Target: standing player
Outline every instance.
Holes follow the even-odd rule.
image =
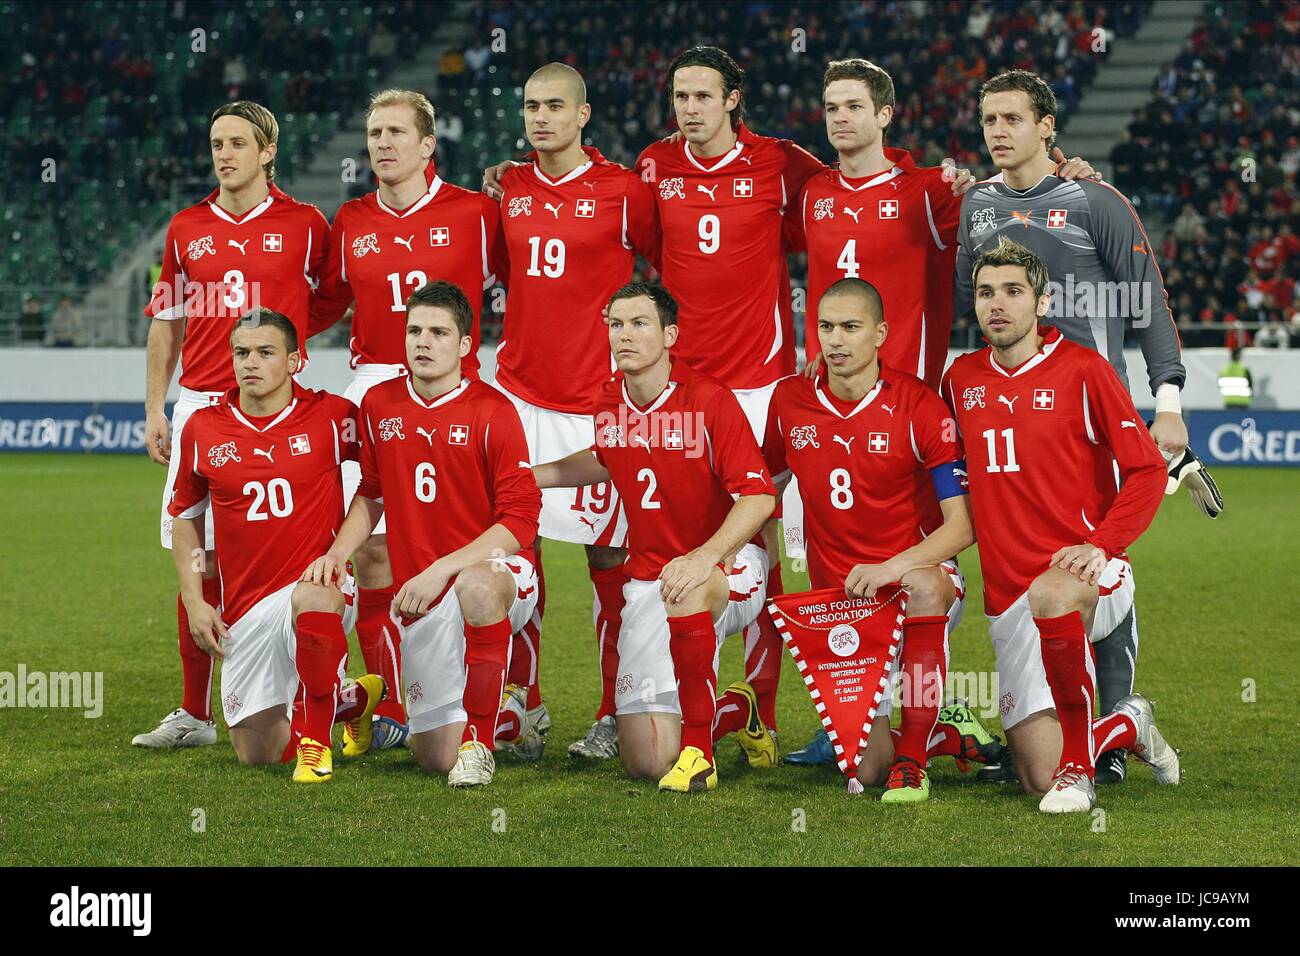
[[[823,78],[823,98],[827,136],[839,159],[836,165],[809,179],[788,221],[788,239],[796,249],[808,250],[807,303],[818,303],[825,289],[841,278],[861,277],[879,288],[891,326],[881,356],[892,367],[915,375],[937,390],[947,353],[952,321],[952,288],[960,198],[974,183],[971,173],[948,166],[918,168],[908,151],[884,147],[884,135],[893,118],[896,95],[889,72],[862,58],[830,62]],[[1093,169],[1079,158],[1066,162],[1058,149],[1061,178],[1091,177]],[[817,372],[818,340],[811,321],[805,326],[809,374]]]
[[[954,557],[973,542],[963,449],[943,401],[924,382],[883,362],[878,355],[889,333],[879,290],[861,279],[845,278],[833,283],[816,304],[817,330],[825,359],[824,372],[813,379],[800,376],[781,380],[772,396],[763,452],[778,488],[793,472],[800,480],[808,529],[808,567],[813,588],[843,587],[850,597],[872,598],[880,587],[899,581],[908,592],[900,665],[903,678],[902,730],[890,733],[891,694],[881,701],[858,775],[867,784],[885,783],[884,802],[914,802],[929,799],[928,757],[946,755],[983,762],[1001,759],[1002,748],[966,707],[940,708],[947,674],[949,632],[960,622],[966,586]]]
[[[716,788],[717,778],[712,749],[718,651],[725,636],[751,623],[765,600],[768,556],[756,537],[775,506],[774,490],[739,404],[727,389],[670,354],[678,338],[676,301],[660,286],[634,281],[616,292],[608,305],[608,340],[620,373],[601,387],[595,405],[596,440],[592,448],[535,468],[541,487],[574,487],[612,481],[627,511],[629,555],[619,642],[619,670],[615,698],[621,757],[631,777],[660,777],[659,790],[689,792]],[[752,689],[742,682],[731,687],[747,699],[747,721],[739,737],[751,765],[775,764],[775,743],[757,712]]]
[[[307,339],[309,297],[324,266],[329,226],[317,207],[295,201],[274,185],[278,124],[271,112],[254,102],[238,101],[216,108],[210,121],[210,148],[218,187],[201,202],[176,214],[168,227],[161,275],[145,314],[152,318],[148,338],[145,448],[152,459],[169,467],[162,504],[162,545],[172,548],[172,517],[168,512],[180,460],[172,455],[171,434],[179,435],[193,411],[216,403],[234,384],[228,342],[231,322],[260,303],[289,317],[301,343]],[[177,617],[183,684],[182,706],[168,715],[155,730],[134,736],[132,745],[156,749],[214,744],[217,734],[211,713],[212,658],[198,650],[192,639],[185,604],[178,596]],[[220,604],[212,524],[208,522],[204,541],[203,588],[208,605]],[[179,357],[181,363],[180,394],[174,410],[171,433],[164,410],[165,397]]]
[[[1013,238],[1046,262],[1055,297],[1047,320],[1069,340],[1103,354],[1128,387],[1123,349],[1126,328],[1134,327],[1146,361],[1156,412],[1150,434],[1199,501],[1212,501],[1194,455],[1186,462],[1188,433],[1181,412],[1179,393],[1185,380],[1179,339],[1154,251],[1133,206],[1110,185],[1083,180],[1071,182],[1060,178],[1048,153],[1055,139],[1056,98],[1048,85],[1037,75],[1018,69],[991,79],[981,90],[980,109],[985,143],[1002,179],[979,184],[964,198],[958,240],[954,314],[969,315],[973,308],[971,265],[981,252],[994,248],[1003,237]],[[1103,712],[1132,691],[1138,644],[1135,614],[1118,621],[1115,633],[1097,645],[1098,682]],[[1121,782],[1125,771],[1124,753],[1116,750],[1102,760],[1101,782]]]
[[[1152,765],[1159,783],[1179,783],[1179,757],[1155,729],[1151,704],[1139,695],[1126,696],[1101,718],[1093,720],[1095,672],[1089,643],[1106,638],[1131,610],[1135,585],[1125,549],[1147,528],[1159,505],[1167,476],[1161,457],[1117,374],[1100,354],[1066,340],[1059,329],[1038,325],[1050,306],[1045,262],[1024,247],[1005,239],[975,260],[973,275],[977,319],[991,347],[959,357],[945,375],[942,391],[966,440],[973,512],[981,552],[986,609],[997,662],[1003,724],[1024,791],[1042,795],[1040,811],[1081,812],[1095,805],[1095,757],[1109,748],[1122,746]]]
[[[605,159],[595,148],[582,146],[582,133],[591,113],[582,76],[566,64],[550,63],[535,71],[524,87],[525,131],[534,150],[525,164],[509,166],[502,176],[501,228],[505,261],[497,268],[508,288],[504,334],[497,353],[497,386],[513,401],[523,423],[532,463],[556,460],[593,446],[592,398],[613,371],[601,310],[615,291],[631,278],[637,252],[657,266],[659,246],[655,206],[649,188],[629,169]],[[615,647],[623,595],[626,525],[615,488],[606,482],[590,487],[545,490],[540,525],[541,537],[584,544],[595,595],[594,617],[601,662],[602,700],[590,731],[568,748],[571,755],[598,759],[618,755],[613,694],[618,665]],[[549,726],[537,681],[545,585],[535,619],[514,638],[510,682],[524,688],[530,724],[542,732]]]
[[[408,375],[372,386],[361,405],[362,478],[338,537],[304,575],[305,582],[328,583],[338,578],[349,555],[365,542],[383,514],[392,517],[391,554],[394,580],[402,582],[392,601],[393,618],[402,622],[406,703],[413,752],[424,771],[446,773],[453,788],[490,784],[495,770],[493,745],[513,632],[521,628],[534,611],[538,587],[529,546],[536,536],[541,497],[526,459],[527,445],[514,407],[490,385],[464,377],[461,362],[471,351],[473,311],[460,287],[440,280],[415,291],[405,302]]]
[[[350,346],[355,376],[345,395],[358,405],[371,386],[404,374],[406,357],[405,301],[412,292],[437,279],[448,280],[464,290],[472,309],[471,349],[462,362],[466,375],[477,378],[479,325],[484,290],[496,282],[489,265],[489,251],[496,241],[497,209],[489,198],[443,181],[434,170],[435,110],[423,93],[389,88],[372,96],[366,119],[368,155],[379,184],[376,191],[345,203],[335,216],[326,275],[312,315],[313,333],[334,324],[354,301]],[[386,544],[386,524],[381,517],[375,531],[353,557],[359,588],[358,640],[367,668],[382,674],[391,686],[400,686],[400,633],[388,617],[394,585]],[[378,750],[401,744],[406,736],[405,713],[396,694],[378,709],[374,739]],[[350,501],[361,478],[358,465],[345,465],[345,488]]]
[[[331,726],[338,719],[367,725],[385,690],[381,677],[369,674],[345,691],[342,685],[347,655],[346,629],[351,626],[351,582],[341,573],[337,585],[299,583],[300,570],[334,538],[344,515],[340,463],[357,455],[355,406],[336,395],[301,388],[291,378],[301,362],[296,328],[285,316],[261,307],[237,322],[229,338],[238,384],[215,405],[195,411],[181,431],[176,457],[181,462],[168,512],[173,516],[173,555],[190,630],[184,637],[212,659],[223,659],[221,698],[233,748],[242,764],[285,762],[296,753],[295,783],[319,783],[332,779]],[[207,599],[195,561],[208,512],[222,545],[218,561],[219,603]]]

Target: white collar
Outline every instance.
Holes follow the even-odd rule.
[[[995,358],[991,347],[988,353],[991,367],[1005,377],[1010,378],[1017,377],[1040,364],[1048,358],[1059,344],[1064,340],[1064,336],[1059,336],[1056,340],[1045,344],[1039,352],[1014,370],[1008,370],[999,364]]]
[[[744,147],[744,143],[738,137],[734,146],[710,167],[704,166],[693,154],[689,147],[689,141],[682,139],[685,156],[692,165],[705,172],[716,172],[726,166],[740,155]]]
[[[468,387],[470,383],[468,379],[462,379],[458,386],[431,402],[424,400],[413,387],[413,376],[409,375],[406,378],[406,384],[410,397],[423,408],[430,409],[436,408],[453,400],[463,393]]]
[[[840,184],[844,188],[853,192],[861,191],[892,180],[904,172],[902,166],[896,165],[891,169],[876,175],[860,186],[853,186],[846,180],[841,170],[837,172]]]
[[[589,158],[589,160],[558,179],[554,180],[550,179],[540,168],[540,163],[533,163],[534,172],[538,179],[547,184],[553,186],[559,186],[578,178],[592,167],[593,163]]]
[[[882,377],[848,414],[842,413],[827,396],[822,392],[820,379],[814,382],[814,391],[819,402],[831,413],[842,419],[847,419],[854,416],[872,403],[880,392],[884,383]]]
[[[439,176],[435,175],[426,192],[421,198],[401,212],[396,211],[385,204],[377,189],[376,192],[376,200],[380,209],[397,218],[405,218],[420,210],[432,200],[442,186],[443,182]]]
[[[218,204],[216,200],[209,202],[210,209],[220,218],[235,225],[242,225],[254,219],[271,206],[275,198],[273,194],[268,191],[267,197],[260,203],[239,219],[235,218]]]
[[[236,403],[229,404],[235,418],[249,428],[258,433],[265,433],[285,419],[295,408],[298,397],[294,397],[291,401],[273,420],[263,427],[256,426],[243,414]]]

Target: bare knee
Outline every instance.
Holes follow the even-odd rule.
[[[354,553],[352,558],[358,586],[364,588],[371,589],[387,587],[393,583],[386,544],[386,535],[371,535]]]
[[[483,561],[467,568],[458,575],[453,588],[466,621],[475,625],[482,625],[496,622],[505,617],[508,610],[505,600],[506,586],[513,588],[513,578],[507,573]]]
[[[624,549],[601,546],[589,545],[585,547],[589,567],[598,570],[610,570],[623,566],[628,552]]]
[[[936,567],[914,569],[903,575],[900,582],[907,589],[907,611],[910,616],[937,616],[946,614],[955,597],[955,590],[948,576]]]
[[[294,589],[291,596],[291,607],[295,618],[302,613],[318,612],[342,614],[345,607],[345,600],[341,592],[336,588],[304,582],[300,582]]]
[[[1091,610],[1090,602],[1095,603],[1096,591],[1060,569],[1053,568],[1038,577],[1031,583],[1028,593],[1028,604],[1034,617],[1046,618],[1063,616],[1075,612],[1085,613]]]
[[[639,752],[635,750],[629,751],[620,748],[620,753],[628,776],[634,779],[660,779],[672,766],[672,761],[663,759],[658,755],[649,751]]]

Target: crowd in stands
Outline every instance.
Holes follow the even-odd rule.
[[[1150,104],[1139,111],[1111,155],[1116,186],[1174,219],[1158,253],[1185,346],[1239,345],[1300,346],[1300,197],[1296,179],[1300,164],[1300,1],[1209,4],[1177,58],[1158,71]]]

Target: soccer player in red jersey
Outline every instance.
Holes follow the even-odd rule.
[[[593,445],[592,397],[613,372],[601,310],[618,288],[631,278],[637,253],[657,265],[659,244],[655,204],[648,186],[629,170],[604,158],[596,148],[582,145],[582,131],[592,113],[581,74],[563,63],[550,63],[536,71],[524,85],[524,129],[534,149],[524,164],[508,166],[502,177],[501,224],[503,259],[497,270],[508,288],[503,338],[498,349],[496,384],[511,400],[520,414],[534,464],[559,459]],[[594,616],[602,670],[602,699],[592,728],[569,748],[570,755],[597,759],[617,755],[613,694],[617,663],[615,647],[623,594],[626,524],[616,491],[608,482],[596,486],[544,491],[540,536],[585,545],[595,597]],[[512,656],[510,683],[525,688],[530,722],[541,731],[549,726],[537,679],[545,588],[534,620],[516,636]]]
[[[863,784],[886,783],[883,802],[914,802],[928,799],[931,784],[925,768],[929,757],[946,755],[983,762],[1000,759],[1003,749],[964,706],[941,709],[947,673],[949,632],[960,622],[966,586],[954,557],[973,542],[963,449],[950,413],[937,393],[916,377],[888,365],[878,354],[889,333],[880,292],[864,280],[846,277],[829,286],[816,307],[817,332],[827,361],[817,378],[790,377],[779,382],[770,407],[763,451],[778,488],[793,474],[798,475],[804,500],[810,576],[813,588],[843,587],[850,597],[872,598],[881,586],[900,581],[908,593],[898,674],[902,672],[902,728],[891,733],[892,693],[881,702],[858,773]]]
[[[173,521],[173,555],[190,630],[185,636],[208,657],[223,659],[221,700],[233,747],[242,764],[285,762],[296,753],[295,783],[319,783],[332,779],[331,726],[337,719],[365,724],[386,691],[381,677],[369,674],[350,687],[342,687],[347,655],[346,629],[352,624],[351,581],[344,573],[327,585],[299,582],[300,571],[332,540],[344,516],[340,463],[358,455],[356,407],[341,397],[300,387],[291,378],[301,362],[296,328],[286,316],[261,307],[237,322],[229,340],[238,383],[217,404],[195,411],[181,432],[175,457],[181,464],[169,508]],[[199,564],[190,556],[199,554],[208,513],[222,544],[218,560],[219,600],[213,603],[204,592]]]
[[[1123,698],[1110,713],[1094,721],[1095,675],[1091,643],[1105,638],[1132,608],[1135,580],[1125,549],[1146,529],[1160,504],[1167,476],[1164,461],[1119,378],[1103,355],[1065,340],[1058,329],[1038,324],[1049,309],[1048,272],[1042,260],[1024,247],[1005,239],[975,260],[972,273],[977,318],[990,347],[959,357],[945,375],[942,390],[965,438],[974,521],[980,545],[987,613],[997,662],[1002,718],[1019,777],[1027,793],[1043,795],[1038,808],[1045,812],[1083,812],[1095,805],[1095,756],[1113,747],[1124,747],[1152,766],[1159,783],[1179,783],[1179,757],[1155,728],[1150,702],[1136,694]]]
[[[218,186],[205,200],[175,214],[168,227],[160,278],[144,314],[152,318],[148,337],[145,448],[154,461],[169,467],[162,503],[161,532],[163,548],[171,548],[173,517],[167,512],[179,466],[169,435],[179,435],[193,411],[217,403],[236,382],[229,357],[229,329],[234,320],[260,304],[290,317],[300,342],[307,341],[309,297],[324,267],[329,226],[317,207],[295,201],[274,185],[278,125],[272,113],[256,103],[239,101],[216,108],[210,122],[210,148]],[[212,658],[200,652],[192,641],[184,602],[177,598],[178,637],[183,679],[183,702],[155,730],[135,736],[133,746],[168,748],[212,744],[217,738],[211,712]],[[210,606],[219,603],[211,522],[206,524],[204,590]],[[170,433],[164,401],[179,358],[181,365],[180,396],[173,410]],[[305,366],[306,347],[299,352]]]
[[[472,309],[461,288],[440,280],[415,291],[405,303],[408,374],[369,389],[361,405],[362,479],[337,539],[303,578],[315,582],[331,582],[385,513],[391,518],[390,551],[395,582],[402,582],[392,602],[393,619],[402,627],[405,692],[411,747],[422,769],[447,773],[450,786],[464,787],[490,784],[495,770],[493,752],[512,636],[531,616],[538,596],[531,550],[542,500],[527,459],[527,447],[517,413],[506,398],[484,382],[464,376],[461,361],[471,350]]]
[[[667,68],[670,97],[681,139],[656,142],[642,151],[635,168],[655,191],[662,234],[662,275],[664,284],[682,304],[678,358],[732,388],[761,444],[770,396],[777,380],[796,370],[789,276],[783,241],[783,219],[808,179],[825,168],[824,164],[791,141],[754,134],[744,123],[743,71],[729,54],[715,47],[694,47],[677,56]],[[745,636],[745,672],[759,699],[763,719],[769,727],[776,727],[775,702],[784,648],[765,608]],[[763,533],[771,564],[770,594],[781,594],[780,550],[774,521]],[[794,492],[784,497],[787,526],[798,523],[798,496]]]
[[[615,293],[608,306],[608,341],[620,373],[602,386],[595,401],[595,442],[592,448],[534,468],[541,487],[573,487],[612,481],[627,510],[629,555],[619,642],[619,670],[615,694],[620,754],[631,777],[659,777],[659,790],[693,792],[717,787],[712,747],[718,650],[725,636],[751,623],[765,600],[768,558],[758,533],[775,508],[774,490],[742,410],[730,390],[671,355],[678,336],[676,301],[661,286],[633,281]],[[775,744],[759,716],[751,689],[743,745],[752,762],[775,763]]]
[[[376,191],[345,203],[335,216],[325,276],[312,315],[313,334],[337,321],[354,302],[350,346],[355,376],[345,395],[359,405],[370,386],[405,374],[406,349],[405,302],[411,293],[436,279],[451,281],[465,292],[472,310],[471,348],[462,363],[466,375],[477,378],[479,322],[484,290],[495,282],[488,255],[497,240],[498,208],[488,197],[443,181],[434,170],[435,110],[425,95],[414,91],[389,89],[372,96],[366,120],[369,158],[379,184]],[[367,668],[382,674],[391,686],[400,686],[401,647],[399,631],[388,618],[394,584],[386,546],[386,525],[381,517],[374,534],[353,557],[359,588],[358,640]],[[406,737],[405,712],[396,695],[377,709],[374,739],[377,750],[401,744]],[[358,465],[345,466],[345,486],[350,500],[361,477]]]

